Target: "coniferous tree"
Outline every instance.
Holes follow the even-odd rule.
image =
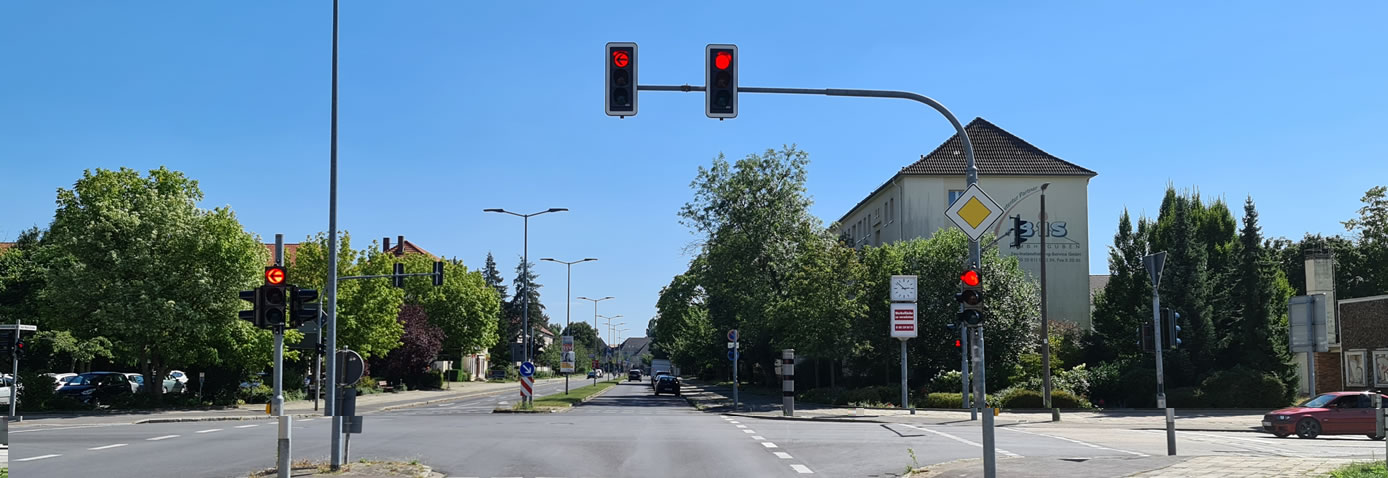
[[[1296,375],[1286,343],[1287,339],[1285,310],[1291,289],[1281,271],[1276,267],[1264,245],[1254,202],[1250,196],[1245,203],[1244,225],[1239,234],[1231,294],[1235,311],[1228,334],[1223,363],[1227,365],[1240,364],[1252,369],[1268,372],[1279,378],[1288,390],[1286,399],[1291,400],[1291,394],[1296,388]]]
[[[1094,300],[1093,324],[1096,338],[1094,346],[1089,348],[1088,360],[1094,363],[1111,360],[1120,356],[1132,356],[1140,353],[1140,348],[1136,342],[1138,326],[1151,316],[1151,285],[1143,264],[1143,257],[1147,252],[1147,239],[1149,224],[1145,218],[1139,219],[1138,226],[1135,231],[1128,211],[1123,210],[1114,242],[1109,248],[1109,260],[1110,280]]]

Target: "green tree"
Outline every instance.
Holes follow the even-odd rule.
[[[1388,188],[1381,186],[1370,188],[1360,200],[1365,204],[1358,211],[1358,217],[1343,222],[1346,229],[1355,235],[1357,244],[1369,267],[1364,268],[1362,277],[1368,289],[1381,292],[1388,289]]]
[[[1094,330],[1092,344],[1086,357],[1095,364],[1122,356],[1136,356],[1142,352],[1136,343],[1138,327],[1152,317],[1151,304],[1151,283],[1142,258],[1148,254],[1148,238],[1150,223],[1144,218],[1140,218],[1135,231],[1128,210],[1123,210],[1113,244],[1109,248],[1109,261],[1110,279],[1101,292],[1095,295],[1092,317]]]
[[[1264,245],[1257,211],[1250,196],[1245,203],[1244,225],[1239,234],[1234,279],[1231,296],[1236,298],[1232,328],[1228,331],[1222,364],[1229,365],[1240,364],[1252,369],[1271,373],[1283,381],[1286,391],[1282,401],[1290,402],[1297,387],[1297,374],[1287,347],[1287,302],[1293,292],[1282,273],[1276,266]]]
[[[393,287],[391,280],[386,278],[339,280],[337,291],[337,342],[339,347],[356,351],[366,358],[381,357],[400,345],[404,329],[398,318],[404,295],[400,289]],[[290,281],[302,287],[325,290],[328,271],[328,246],[326,233],[319,233],[301,242],[288,272]],[[391,274],[395,256],[382,252],[375,241],[368,249],[360,251],[352,249],[350,232],[342,231],[338,241],[338,276]]]
[[[40,260],[39,248],[43,240],[43,233],[36,227],[20,233],[14,245],[8,249],[0,250],[0,323],[13,323],[17,320],[41,326],[42,308],[40,302],[40,294],[46,284],[46,267]]]
[[[1162,305],[1180,313],[1183,343],[1181,348],[1168,355],[1171,359],[1166,370],[1168,381],[1172,386],[1194,385],[1215,369],[1219,342],[1212,319],[1213,310],[1210,304],[1210,288],[1229,286],[1211,281],[1208,266],[1209,249],[1200,234],[1198,195],[1180,195],[1172,188],[1168,188],[1151,240],[1151,250],[1168,252],[1160,285]]]
[[[488,251],[483,271],[483,277],[486,284],[494,289],[500,300],[506,301],[508,296],[507,288],[504,284],[504,280],[498,269],[492,254]]]
[[[407,277],[404,282],[405,302],[421,306],[432,325],[440,328],[446,336],[442,347],[447,352],[465,351],[469,353],[491,347],[498,342],[496,317],[500,314],[501,303],[495,289],[487,284],[483,274],[475,271],[470,271],[459,261],[444,261],[444,281],[442,286],[434,286],[431,277]],[[434,258],[422,254],[407,254],[394,260],[404,263],[405,273],[420,273],[433,272]]]
[[[244,231],[229,208],[201,209],[196,203],[204,198],[195,181],[162,167],[143,177],[132,169],[86,171],[71,189],[58,189],[56,213],[43,247],[49,269],[42,297],[52,330],[67,330],[80,339],[106,336],[122,355],[136,357],[149,383],[159,383],[171,366],[258,362],[264,365],[270,357],[270,334],[237,319],[236,312],[244,307],[237,292],[253,287],[266,260],[266,249],[257,238]],[[157,398],[163,387],[148,387]]]
[[[538,354],[542,342],[533,338],[537,336],[538,327],[548,323],[549,319],[544,306],[540,299],[540,289],[544,286],[536,280],[539,278],[532,261],[526,268],[523,257],[516,267],[516,278],[513,282],[515,289],[515,293],[506,305],[506,313],[509,317],[509,335],[503,336],[503,340],[509,337],[513,339],[521,335],[526,316],[524,298],[529,296],[528,312],[529,324],[532,329],[530,333],[532,338],[531,349],[531,355]],[[528,281],[526,275],[528,271]]]

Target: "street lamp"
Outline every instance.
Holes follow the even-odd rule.
[[[594,329],[596,337],[600,337],[598,325],[597,303],[606,300],[612,299],[615,297],[609,296],[596,299],[585,297],[578,297],[577,299],[592,301],[594,304]],[[595,342],[594,354],[596,354],[597,351]],[[595,375],[594,380],[594,385],[596,385],[597,381]]]
[[[1046,292],[1046,263],[1047,259],[1046,248],[1046,238],[1049,228],[1047,220],[1045,196],[1049,183],[1043,183],[1040,187],[1040,222],[1032,228],[1040,235],[1040,301],[1042,348],[1043,370],[1043,395],[1044,407],[1051,408],[1052,401],[1049,335]],[[1058,412],[1052,409],[1052,421],[1059,421]]]
[[[528,214],[521,214],[498,208],[483,209],[483,212],[503,213],[523,218],[524,222],[523,249],[523,277],[525,281],[525,291],[523,299],[523,333],[524,361],[529,363],[531,349],[528,319],[528,310],[530,290],[530,282],[528,267],[528,219],[533,216],[549,213],[569,211],[567,208],[550,208],[544,211]]]
[[[565,331],[568,331],[570,324],[571,286],[571,265],[579,263],[593,261],[597,261],[597,258],[587,258],[577,261],[568,262],[557,260],[553,258],[542,258],[541,261],[548,261],[566,265],[566,322]],[[568,395],[569,391],[569,373],[565,372],[565,394]]]
[[[613,339],[613,325],[612,320],[623,317],[623,315],[619,314],[614,316],[599,316],[607,321],[608,331],[609,331],[608,344],[609,349],[615,348],[612,343]],[[625,325],[619,322],[615,325]]]

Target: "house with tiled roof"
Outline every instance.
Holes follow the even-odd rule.
[[[1001,208],[1001,218],[987,229],[997,240],[993,245],[1003,254],[1017,257],[1024,269],[1039,278],[1040,254],[1039,234],[1046,233],[1049,318],[1090,326],[1090,296],[1087,187],[1096,172],[1057,157],[980,117],[964,126],[973,147],[979,186]],[[957,227],[944,213],[966,189],[966,161],[961,140],[956,133],[930,152],[900,169],[842,216],[837,225],[838,234],[856,247],[874,246],[933,235],[938,230]],[[1039,222],[1041,185],[1048,185],[1045,191],[1048,219],[1043,227]],[[1013,248],[1014,239],[1022,242]]]

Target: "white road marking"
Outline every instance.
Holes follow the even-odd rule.
[[[155,437],[147,439],[147,441],[158,441],[173,438],[179,437],[181,435],[167,435],[163,436]]]
[[[792,464],[791,467],[796,471],[801,474],[813,474],[814,472],[804,465],[800,464]]]
[[[758,441],[764,441],[765,439],[764,437],[757,435],[750,437]]]
[[[765,442],[765,441],[760,443],[767,448],[778,448],[776,447],[778,446],[771,442]]]
[[[234,427],[234,428],[241,429],[255,427],[260,426],[257,424],[253,424],[249,425],[243,425]]]
[[[951,439],[958,442],[977,447],[982,448],[982,444],[958,437],[950,434],[916,426],[903,424],[906,427],[923,431],[947,438]],[[1012,457],[1020,457],[1022,456],[1000,448],[995,448],[996,452]]]
[[[773,452],[778,458],[783,459],[792,459],[792,457],[789,453],[783,452]]]
[[[121,443],[119,444],[115,444],[103,446],[88,448],[88,450],[96,451],[97,450],[101,450],[120,447],[127,446],[127,444]]]
[[[736,425],[737,428],[747,428],[747,426],[745,425]]]
[[[734,420],[730,420],[729,423],[734,424],[738,424],[739,422]]]
[[[753,430],[748,429],[744,429],[743,432],[749,434],[755,434],[755,431]]]
[[[8,432],[12,434],[52,431],[91,428],[127,425],[131,425],[127,423],[121,423],[119,424],[108,424],[86,425],[65,427],[45,428],[22,430],[15,430]]]
[[[50,454],[48,455],[44,455],[33,457],[15,460],[13,461],[22,462],[37,460],[61,456],[60,454]]]
[[[316,420],[311,418],[309,419],[302,419],[298,421],[302,423],[310,422]]]
[[[1147,457],[1151,455],[1138,452],[1102,446],[1082,441],[1053,435],[1027,431],[1015,428],[1003,428],[1006,430],[1033,435],[1046,437],[1073,443],[1097,449],[1124,453],[1141,457]]]
[[[216,432],[221,431],[223,430],[219,428],[217,429],[211,429],[203,430],[195,432],[195,433],[202,434]]]

